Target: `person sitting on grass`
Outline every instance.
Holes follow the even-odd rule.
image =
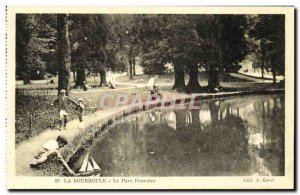
[[[92,89],[91,88],[87,83],[86,81],[83,81],[83,87],[84,91],[87,91],[88,89]]]
[[[63,158],[59,150],[68,144],[67,138],[61,135],[60,135],[55,139],[57,140],[48,140],[42,147],[34,157],[35,159],[30,165],[31,168],[36,168],[48,160],[50,156],[55,156],[59,159],[58,160],[62,162],[64,166],[69,172],[70,174],[75,175],[75,174],[70,168]]]
[[[154,84],[152,88],[152,89],[149,90],[149,94],[152,96],[151,99],[152,100],[157,100],[155,99],[160,98],[161,100],[162,96],[161,92],[160,92],[158,87]]]
[[[108,87],[111,89],[116,89],[116,84],[115,86],[114,82],[109,81],[108,83]]]
[[[60,93],[57,99],[55,99],[51,105],[58,105],[59,119],[59,130],[61,130],[62,126],[66,129],[67,121],[67,117],[68,113],[66,111],[67,106],[67,102],[75,103],[74,102],[74,100],[73,100],[67,96],[66,95],[66,90],[62,89],[61,91],[60,89]],[[64,125],[63,123],[64,121]]]
[[[81,98],[80,97],[77,101],[77,102],[78,103],[74,102],[76,106],[75,111],[78,117],[80,123],[79,126],[79,130],[82,130],[83,128],[83,122],[84,110],[85,108],[83,103],[83,99]]]

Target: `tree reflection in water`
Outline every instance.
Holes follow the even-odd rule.
[[[200,110],[162,110],[156,109],[129,117],[111,127],[109,133],[92,148],[93,156],[102,168],[104,176],[199,176],[222,175],[226,176],[235,175],[284,175],[284,97],[279,95],[272,96],[253,96],[212,101],[200,102]]]

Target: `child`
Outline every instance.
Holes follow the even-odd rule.
[[[162,96],[162,95],[159,90],[157,86],[154,84],[152,88],[149,92],[152,97],[151,96],[151,100],[157,100],[155,99],[160,98],[161,100]]]
[[[81,98],[80,97],[77,101],[76,105],[75,103],[76,106],[75,111],[78,117],[80,124],[79,123],[79,128],[80,130],[83,129],[83,122],[84,110],[85,108],[83,103],[83,99]]]
[[[39,150],[38,154],[34,156],[35,158],[35,160],[29,166],[33,168],[47,161],[50,156],[57,156],[58,158],[64,165],[71,174],[75,174],[74,173],[63,159],[61,154],[59,150],[69,143],[65,137],[61,135],[57,137],[56,140],[50,140],[46,142],[43,146],[43,148]]]
[[[59,119],[60,123],[59,124],[59,130],[61,130],[62,125],[66,130],[67,121],[67,117],[68,113],[66,111],[67,106],[67,102],[75,103],[74,102],[74,101],[67,96],[66,95],[66,90],[62,89],[64,90],[60,90],[60,94],[57,99],[55,99],[51,105],[57,104],[58,105]],[[63,123],[64,121],[64,125]]]
[[[109,81],[108,83],[108,87],[111,89],[116,89],[116,86],[113,82]]]

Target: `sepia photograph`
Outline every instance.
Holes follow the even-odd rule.
[[[8,127],[8,188],[13,189],[222,189],[294,189],[294,71],[294,7],[260,7],[222,8],[210,7],[176,8],[144,8],[92,9],[43,7],[37,8],[8,7],[8,93]]]

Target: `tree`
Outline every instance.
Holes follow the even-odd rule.
[[[27,15],[23,14],[17,14],[16,17],[16,64],[17,76],[20,76],[23,80],[24,84],[26,84],[30,83],[30,79],[28,61],[28,51],[27,46],[30,40],[31,34],[27,20]]]
[[[198,26],[197,31],[202,40],[201,48],[200,50],[201,58],[199,62],[201,66],[208,70],[208,84],[207,88],[209,92],[216,92],[220,90],[219,77],[218,79],[220,64],[221,64],[222,54],[221,48],[220,45],[221,33],[220,17],[222,16],[216,15],[207,15],[204,20],[202,24]]]
[[[187,18],[187,15],[173,15],[169,16],[162,15],[162,19],[164,26],[163,37],[166,41],[165,40],[166,50],[166,54],[167,61],[173,62],[174,68],[175,78],[175,82],[172,89],[175,89],[180,91],[185,89],[185,56],[187,47],[186,41],[188,41],[189,30]]]
[[[167,43],[163,36],[164,33],[162,17],[158,15],[139,15],[139,21],[137,39],[138,46],[140,52],[139,53],[140,64],[143,68],[145,74],[156,75],[165,74],[166,68],[164,65],[167,61],[165,53],[167,45]]]
[[[91,49],[92,47],[93,52],[91,55],[95,64],[98,66],[98,70],[100,74],[100,81],[99,85],[106,85],[107,81],[106,80],[106,76],[107,60],[108,60],[107,56],[106,47],[105,49],[107,43],[108,29],[105,19],[104,15],[93,15],[91,18],[91,22],[93,26],[93,29],[91,33],[91,38],[92,44]]]
[[[209,54],[214,50],[212,50],[209,31],[212,19],[214,19],[209,15],[189,15],[189,23],[190,23],[188,28],[190,33],[189,37],[185,38],[187,39],[186,43],[187,43],[186,49],[185,60],[187,62],[189,73],[189,81],[187,85],[187,90],[190,92],[198,92],[202,91],[199,82],[199,68],[207,67],[207,65],[213,60],[208,58]]]
[[[108,59],[107,54],[107,50],[106,46],[108,41],[108,24],[109,20],[107,20],[108,16],[102,15],[72,14],[71,17],[72,22],[71,29],[71,36],[70,36],[72,48],[72,70],[77,74],[75,86],[83,86],[86,81],[86,70],[88,70],[89,74],[98,72],[100,76],[100,81],[99,85],[106,85],[106,71],[109,67],[107,63]]]
[[[56,19],[54,15],[44,14],[18,14],[17,17],[16,41],[17,39],[16,48],[17,72],[17,76],[23,78],[26,84],[29,83],[30,79],[41,79],[46,73],[46,71],[53,74],[56,74],[58,68],[55,63],[53,59],[55,55],[56,49],[56,30],[54,24],[54,20],[56,24]]]
[[[58,92],[63,89],[67,90],[67,95],[68,93],[70,88],[69,83],[70,74],[71,58],[70,44],[69,37],[69,22],[68,15],[66,14],[57,14],[57,32],[58,38],[57,36],[58,52],[58,61],[59,67],[58,76],[59,74],[58,83]]]
[[[125,47],[125,26],[124,22],[122,22],[124,18],[123,18],[119,15],[107,15],[105,18],[105,22],[107,25],[107,42],[105,46],[106,53],[107,55],[107,68],[108,68],[113,71],[120,71],[124,72],[126,67],[128,63],[126,59],[128,55],[127,55]]]
[[[207,29],[207,20],[211,19],[205,15],[154,15],[148,16],[149,15],[143,17],[142,22],[141,38],[143,58],[143,64],[147,69],[154,70],[164,70],[164,64],[168,63],[172,63],[174,67],[175,82],[174,83],[173,89],[180,90],[187,90],[193,92],[200,90],[200,85],[198,79],[199,76],[198,71],[199,65],[203,64],[206,53],[208,53],[206,47],[210,40],[208,34],[204,36],[202,33],[208,33],[201,28]],[[185,73],[188,69],[190,79],[187,86],[185,86]],[[212,46],[210,50],[214,49]],[[152,69],[148,68],[152,66]]]
[[[86,56],[81,53],[79,53],[76,61],[77,67],[76,76],[76,80],[75,87],[80,86],[84,87],[86,81],[85,66],[87,62]]]
[[[219,42],[222,53],[222,69],[226,72],[235,72],[242,67],[238,64],[245,58],[248,53],[248,42],[245,35],[247,28],[247,20],[245,15],[222,15],[219,22],[221,26],[220,33],[221,33]]]
[[[205,48],[210,53],[207,55],[209,66],[209,71],[208,90],[211,92],[216,92],[222,90],[219,81],[219,74],[220,70],[227,72],[236,71],[240,68],[239,64],[245,57],[248,51],[247,41],[245,37],[246,25],[246,18],[241,15],[214,15],[209,25],[210,29],[208,31],[210,34],[207,39],[211,42],[210,47]]]
[[[100,87],[101,85],[105,85],[107,84],[106,75],[106,71],[105,69],[107,65],[107,55],[106,50],[102,47],[101,46],[98,52],[98,56],[100,60],[98,61],[99,65],[100,81]]]
[[[37,40],[40,40],[36,43],[40,46],[36,47],[36,51],[41,51],[36,53],[37,56],[40,56],[46,67],[46,72],[51,74],[53,75],[57,75],[58,70],[57,57],[57,31],[56,27],[57,25],[57,21],[56,14],[36,14],[37,19],[37,25],[33,28],[37,30],[38,30],[37,35]]]
[[[86,82],[86,68],[88,61],[87,59],[90,58],[91,52],[91,39],[90,41],[91,33],[92,29],[93,31],[93,26],[90,21],[91,16],[83,14],[78,15],[74,14],[75,15],[70,15],[70,20],[71,18],[72,24],[70,30],[71,33],[70,40],[72,47],[72,66],[73,74],[76,72],[77,77],[75,77],[76,79],[75,87],[79,86],[84,87],[84,86]]]
[[[184,56],[185,52],[185,43],[187,34],[186,21],[185,19],[186,15],[146,15],[142,20],[142,29],[141,36],[143,59],[143,66],[150,64],[157,67],[163,70],[164,64],[168,63],[172,63],[174,67],[175,79],[173,89],[180,90],[184,90],[185,88],[184,72],[185,66]]]
[[[252,20],[253,26],[249,31],[249,36],[257,41],[259,46],[259,50],[262,55],[262,61],[261,66],[263,70],[266,68],[271,68],[272,73],[273,77],[273,83],[276,83],[276,74],[284,74],[285,66],[284,62],[285,60],[285,19],[284,15],[258,15]],[[269,61],[269,64],[264,62]]]
[[[58,67],[55,62],[53,64],[53,59],[56,53],[56,38],[57,34],[54,23],[56,19],[53,15],[43,14],[29,14],[28,19],[29,26],[32,30],[31,36],[28,45],[28,62],[31,68],[31,79],[41,79],[45,75],[47,71],[55,75],[57,71]]]
[[[141,27],[141,23],[140,23],[142,15],[122,15],[123,26],[122,29],[124,30],[123,32],[125,36],[123,38],[123,42],[125,51],[127,54],[129,73],[130,80],[131,79],[133,79],[133,75],[137,74],[136,73],[135,68],[136,62],[136,58],[139,54],[141,49],[139,43],[139,32]]]

